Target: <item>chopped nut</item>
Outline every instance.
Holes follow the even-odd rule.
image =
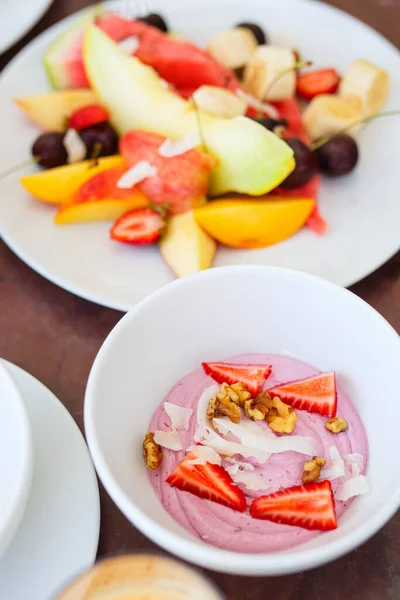
[[[146,435],[143,442],[143,454],[146,465],[149,469],[156,470],[160,465],[162,461],[163,456],[163,452],[161,446],[155,442],[153,433],[149,431]]]
[[[245,413],[247,417],[252,419],[261,421],[265,419],[269,411],[272,406],[272,400],[270,395],[266,391],[262,391],[257,395],[255,399],[250,399],[245,401],[244,405]]]
[[[230,399],[243,408],[245,401],[251,398],[251,394],[245,387],[242,383],[238,382],[230,386],[226,383],[222,384],[221,391],[222,393],[222,390],[229,395]]]
[[[211,399],[207,411],[207,417],[210,419],[226,416],[234,423],[239,423],[241,418],[241,412],[239,404],[239,395],[233,388],[233,386],[229,386],[227,383],[223,383],[219,392],[216,397]],[[236,386],[242,384],[233,384]],[[240,394],[241,390],[239,390]]]
[[[348,424],[346,420],[344,418],[340,417],[334,417],[325,423],[325,427],[330,431],[335,434],[337,434],[344,431],[348,429]]]
[[[312,459],[307,461],[304,465],[304,471],[302,477],[302,482],[305,484],[315,481],[319,478],[321,469],[326,463],[325,459],[314,456]]]
[[[293,408],[282,402],[278,397],[274,397],[271,402],[272,405],[266,417],[266,420],[270,428],[277,433],[292,433],[298,418]]]

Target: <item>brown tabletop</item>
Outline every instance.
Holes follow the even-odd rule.
[[[95,305],[72,295],[42,278],[23,263],[0,241],[0,356],[22,367],[40,380],[53,391],[69,410],[83,430],[82,415],[85,386],[91,365],[105,337],[121,317],[121,313]],[[398,513],[379,534],[352,554],[324,567],[303,574],[277,578],[247,578],[216,574],[210,574],[225,592],[229,600],[258,600],[270,598],[280,600],[400,600],[400,517]],[[400,332],[400,253],[377,272],[353,287],[353,291],[372,305]],[[147,549],[155,547],[126,520],[101,487],[101,508],[102,512],[99,556],[139,549]],[[400,0],[332,0],[328,3],[348,11],[384,34],[395,44],[400,45]],[[54,4],[38,25],[20,42],[0,59],[0,70],[28,42],[44,29],[69,14],[93,2],[89,0],[55,0]],[[397,470],[394,456],[393,468]]]

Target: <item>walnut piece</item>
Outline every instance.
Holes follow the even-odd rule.
[[[344,418],[340,417],[334,417],[325,423],[325,428],[335,434],[337,434],[344,431],[348,429],[348,424],[346,420]]]
[[[210,419],[226,416],[234,423],[239,424],[241,417],[241,412],[239,404],[239,395],[235,389],[226,383],[223,383],[218,394],[210,400],[207,412],[207,417]],[[235,386],[242,384],[233,384]],[[242,393],[240,389],[240,393]]]
[[[303,484],[307,484],[317,480],[319,478],[321,469],[326,463],[325,459],[314,456],[311,460],[306,461],[304,465],[304,471],[302,476],[302,480]]]
[[[278,397],[274,397],[271,402],[271,408],[266,416],[266,420],[270,428],[277,433],[292,433],[298,418],[293,408],[282,402]]]
[[[231,400],[243,408],[245,401],[251,398],[251,394],[242,383],[238,382],[231,385],[227,384],[228,383],[223,383],[221,387],[220,393],[223,393],[224,395],[228,395]]]
[[[154,441],[154,433],[150,432],[146,434],[143,443],[143,454],[146,465],[149,469],[156,470],[160,465],[162,461],[163,457],[163,452],[161,446]]]
[[[270,395],[266,391],[262,391],[253,399],[246,400],[244,404],[245,413],[248,418],[261,421],[265,419],[269,411],[272,406],[272,400]]]

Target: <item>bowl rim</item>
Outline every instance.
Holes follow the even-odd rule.
[[[21,522],[28,500],[31,486],[33,467],[33,446],[31,426],[28,414],[22,394],[17,384],[0,358],[0,377],[7,382],[6,385],[12,392],[13,397],[12,399],[15,409],[18,414],[20,429],[20,442],[22,458],[22,467],[19,474],[18,483],[13,500],[7,515],[0,527],[0,558],[6,553],[11,542]]]
[[[159,524],[135,505],[133,501],[120,488],[105,460],[96,431],[94,416],[96,381],[109,352],[122,329],[135,319],[138,313],[163,297],[198,280],[219,277],[222,270],[226,273],[277,273],[287,277],[296,278],[324,287],[334,294],[347,297],[369,311],[394,338],[400,349],[400,338],[395,330],[378,311],[352,292],[317,276],[286,268],[261,265],[234,265],[215,268],[176,280],[155,291],[140,302],[121,318],[104,341],[92,365],[85,394],[84,409],[84,423],[86,438],[98,475],[111,498],[130,522],[152,541],[176,556],[210,570],[241,575],[267,575],[271,576],[291,574],[317,567],[332,561],[346,554],[365,542],[384,526],[400,507],[400,478],[396,489],[376,512],[353,531],[338,539],[332,541],[322,548],[312,548],[304,549],[300,546],[293,548],[293,553],[282,552],[249,554],[223,550],[194,539],[187,539]]]

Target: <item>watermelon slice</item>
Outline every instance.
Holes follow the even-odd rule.
[[[309,183],[299,188],[287,190],[289,189],[278,188],[272,192],[276,195],[288,197],[301,197],[313,199],[315,202],[315,207],[307,222],[308,226],[319,235],[326,233],[327,227],[327,223],[320,214],[317,203],[321,182],[321,176],[315,176]],[[310,141],[306,133],[302,120],[302,116],[298,102],[294,98],[288,100],[274,103],[274,107],[279,111],[281,118],[288,120],[288,126],[286,134],[287,137],[298,137],[309,146]]]
[[[65,88],[90,87],[84,70],[82,54],[83,34],[87,25],[95,20],[97,26],[116,42],[131,36],[137,37],[141,42],[134,55],[144,63],[154,68],[162,78],[172,84],[178,93],[187,98],[199,87],[204,84],[231,88],[239,87],[239,82],[232,71],[221,65],[205,52],[190,42],[176,39],[141,21],[126,19],[114,13],[103,13],[98,8],[88,12],[59,38],[49,49],[44,56],[44,63],[51,83],[56,89]]]
[[[43,57],[43,63],[52,87],[56,89],[83,88],[90,87],[84,70],[82,58],[83,35],[86,28],[89,24],[93,23],[101,11],[101,7],[98,6],[85,12],[84,16],[73,23],[73,25],[65,31],[57,39],[48,49]]]

